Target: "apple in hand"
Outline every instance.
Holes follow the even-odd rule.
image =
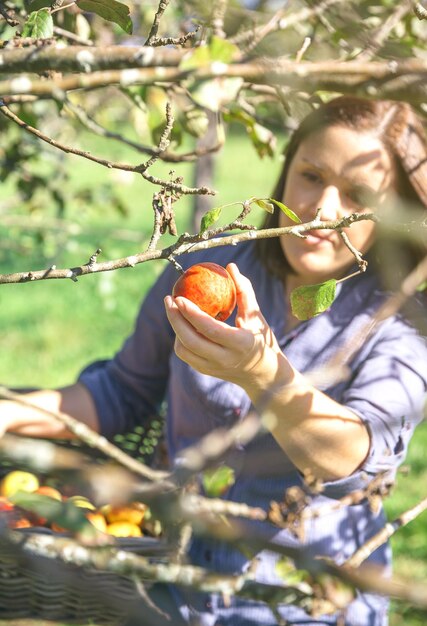
[[[181,296],[190,300],[205,312],[217,320],[224,321],[230,316],[234,309],[236,304],[236,291],[234,283],[228,271],[223,267],[215,263],[207,262],[203,262],[192,266],[185,271],[178,279],[173,288],[172,294],[174,297]]]

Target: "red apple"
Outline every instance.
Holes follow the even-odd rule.
[[[197,305],[205,312],[220,321],[224,321],[230,316],[234,309],[236,304],[236,291],[234,283],[228,271],[223,267],[215,263],[207,262],[191,265],[178,279],[173,288],[172,294],[174,297],[181,296],[187,298]]]

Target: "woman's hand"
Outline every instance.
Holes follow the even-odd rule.
[[[180,358],[199,372],[217,377],[238,384],[244,388],[264,387],[275,380],[279,357],[284,358],[277,343],[275,336],[261,313],[250,281],[240,273],[235,264],[230,264],[226,267],[235,282],[237,297],[237,307],[236,326],[232,327],[211,317],[186,298],[166,296],[165,303],[168,318],[176,334],[175,351]]]

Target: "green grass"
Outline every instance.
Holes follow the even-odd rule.
[[[81,368],[95,359],[107,358],[114,354],[132,328],[141,299],[164,265],[159,262],[150,262],[128,269],[83,277],[76,284],[69,280],[47,281],[17,285],[0,285],[0,351],[0,383],[12,387],[64,385],[74,380]],[[102,260],[112,259],[142,251],[149,237],[151,224],[151,199],[153,188],[136,176],[123,178],[114,172],[71,156],[66,159],[76,192],[88,183],[98,188],[107,181],[114,180],[119,193],[130,209],[126,218],[117,213],[104,213],[102,203],[93,207],[82,207],[70,193],[67,208],[70,222],[81,226],[84,235],[66,237],[59,233],[52,233],[47,250],[58,267],[68,267],[85,263],[97,247],[102,247]],[[214,187],[217,191],[212,206],[242,201],[252,196],[265,197],[269,195],[280,166],[279,161],[260,160],[244,134],[235,134],[217,160]],[[427,423],[422,423],[412,440],[407,461],[408,474],[399,473],[397,485],[385,504],[390,520],[426,496],[427,472],[425,453],[427,446]],[[420,581],[427,580],[427,512],[404,528],[400,529],[392,539],[396,574]],[[10,252],[1,254],[0,272],[21,271],[46,267],[47,259],[25,249],[17,254]],[[390,626],[420,626],[425,623],[425,616],[394,602]],[[191,198],[185,197],[177,204],[177,217],[180,231],[188,228],[191,212]],[[138,161],[134,156],[120,146],[115,146],[114,160]],[[10,244],[19,231],[0,227],[0,238]],[[82,146],[100,155],[108,146],[97,140]],[[192,168],[187,165],[175,170],[185,176],[185,182],[192,186]],[[125,229],[137,237],[135,241],[121,239],[116,232]],[[0,204],[10,196],[11,188],[6,184],[0,189]],[[237,214],[238,206],[224,210],[223,219],[227,221]],[[167,176],[170,166],[157,166],[153,174]],[[261,214],[259,209],[254,216],[259,221]],[[172,240],[167,237],[162,247]]]

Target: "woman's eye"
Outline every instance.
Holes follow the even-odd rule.
[[[315,172],[309,171],[305,171],[300,175],[309,182],[314,183],[321,182],[321,176]]]

